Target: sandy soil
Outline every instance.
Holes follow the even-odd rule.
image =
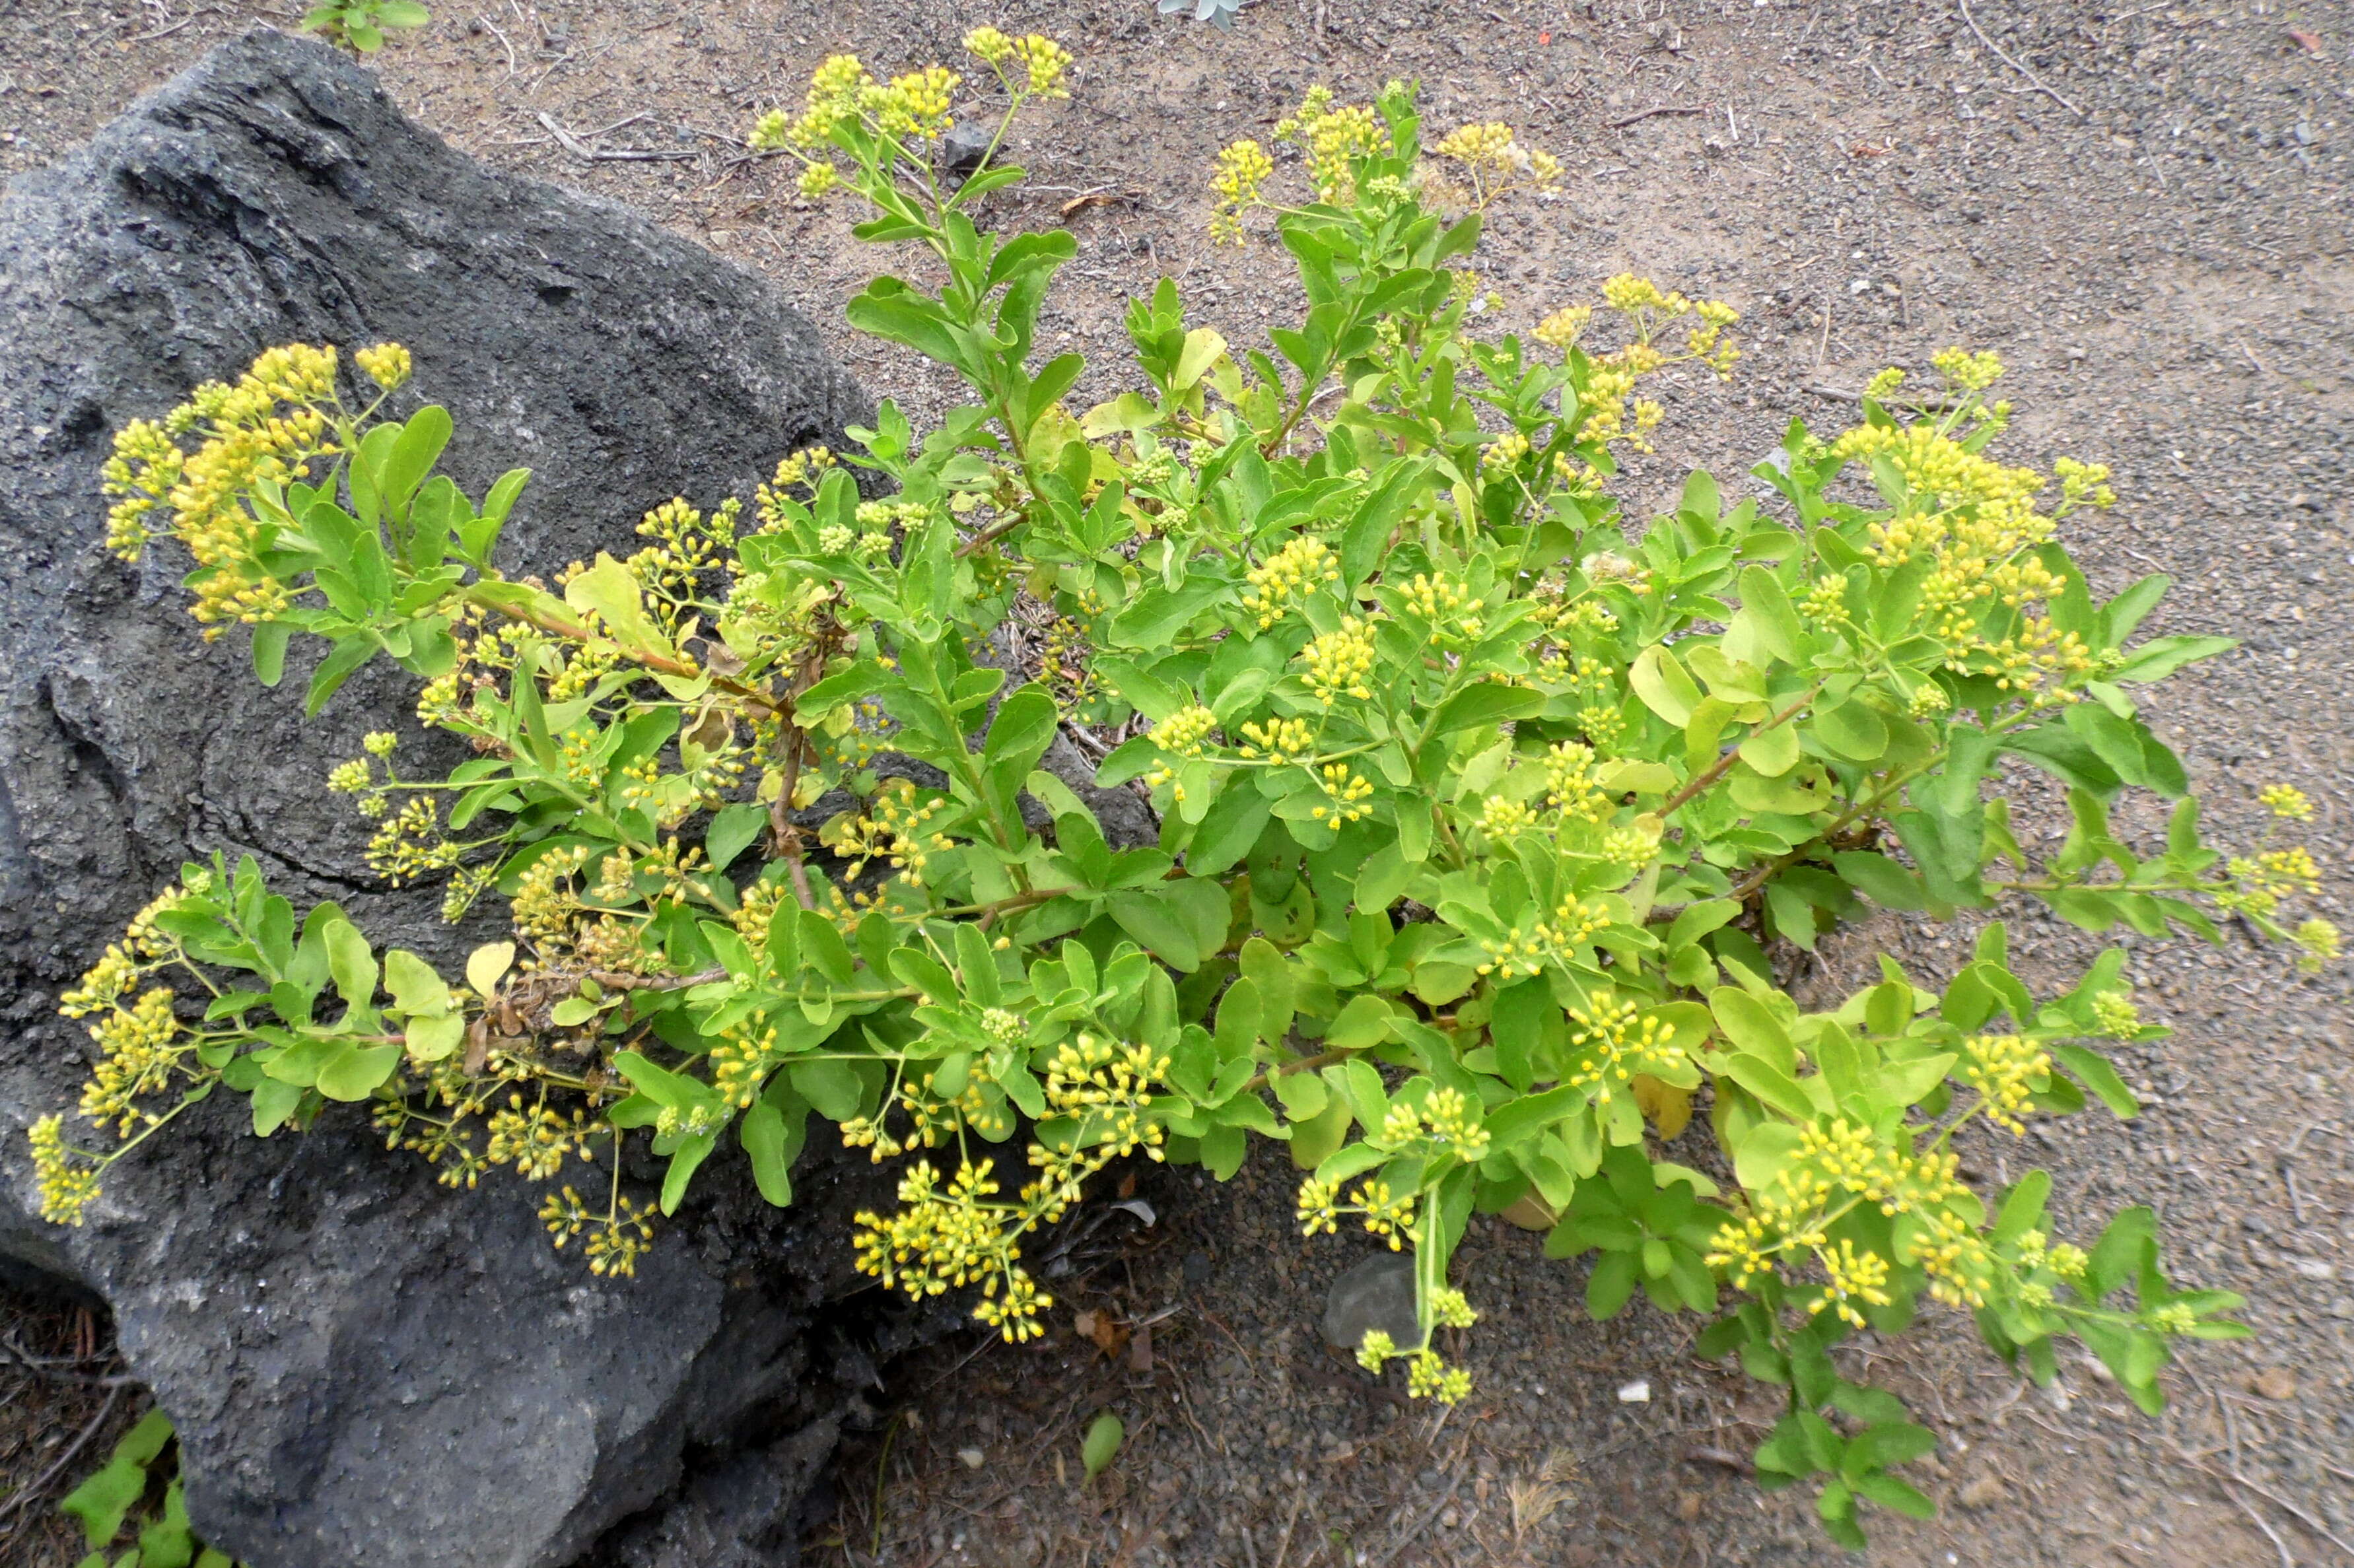
[[[1223,141],[1264,130],[1316,80],[1361,95],[1392,74],[1419,77],[1434,120],[1506,118],[1571,167],[1564,196],[1506,211],[1477,260],[1519,326],[1629,267],[1740,307],[1749,352],[1732,387],[1676,386],[1659,457],[1629,471],[1621,493],[1639,515],[1704,463],[1734,488],[1793,412],[1832,429],[1868,375],[1956,342],[2001,351],[2020,416],[2006,448],[2020,461],[2068,453],[2110,462],[2123,503],[2071,539],[2106,590],[2158,569],[2179,584],[2153,630],[2231,632],[2245,647],[2175,682],[2157,706],[2223,836],[2256,831],[2255,789],[2285,779],[2320,802],[2314,845],[2342,924],[2354,821],[2347,690],[2354,330],[2348,164],[2354,10],[2343,4],[1989,1],[1850,6],[1790,0],[1595,0],[1584,5],[1260,0],[1230,35],[1153,16],[1147,0],[941,5],[457,0],[378,66],[404,105],[485,161],[626,201],[781,282],[872,388],[926,416],[947,391],[925,366],[843,329],[840,305],[882,261],[737,145],[751,111],[791,100],[823,55],[848,48],[893,70],[948,54],[969,25],[1048,29],[1079,54],[1076,95],[1017,138],[1034,183],[998,208],[1002,226],[1069,224],[1081,241],[1045,334],[1097,360],[1079,398],[1116,391],[1119,309],[1165,271],[1230,338],[1256,342],[1294,299],[1276,260],[1205,246],[1205,165]],[[1584,1320],[1582,1267],[1544,1263],[1530,1236],[1481,1221],[1457,1271],[1487,1318],[1468,1343],[1479,1393],[1444,1422],[1331,1360],[1315,1336],[1325,1288],[1364,1244],[1297,1239],[1279,1155],[1217,1191],[1194,1171],[1142,1173],[1157,1223],[1092,1215],[1055,1291],[1116,1346],[1105,1351],[1072,1324],[1023,1352],[968,1340],[894,1369],[839,1468],[839,1509],[810,1538],[816,1561],[862,1564],[1741,1564],[1834,1562],[1801,1495],[1762,1498],[1739,1471],[1770,1404],[1735,1377],[1681,1354],[1691,1328],[1639,1308],[1610,1326]],[[2091,1115],[1967,1150],[1988,1178],[2049,1164],[2062,1212],[2087,1233],[2124,1202],[2156,1201],[2179,1274],[2248,1293],[2252,1342],[2195,1350],[2154,1422],[2073,1355],[2058,1393],[2026,1391],[1954,1319],[1852,1349],[1853,1368],[1905,1395],[1945,1441],[1918,1479],[1944,1506],[1935,1522],[1874,1521],[1884,1564],[2354,1564],[2354,1114],[2347,969],[2310,981],[2241,938],[2223,948],[2134,940],[2131,971],[2178,1033],[2120,1062],[2151,1108],[2130,1125]],[[0,14],[0,174],[43,164],[233,28],[291,13],[244,2],[20,0]],[[1880,949],[1942,978],[1970,937],[1889,920],[1831,942],[1804,978],[1826,995],[1863,983]],[[20,1486],[97,1406],[68,1407],[0,1396],[0,1470]],[[2080,932],[2015,911],[2014,945],[2053,986],[2094,950]],[[1097,1484],[1079,1482],[1078,1432],[1104,1406],[1127,1419],[1127,1448]],[[2052,789],[2021,777],[2022,821],[2056,839],[2062,818]]]

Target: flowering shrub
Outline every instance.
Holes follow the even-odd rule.
[[[1261,352],[1189,320],[1173,281],[1129,307],[1132,389],[1074,411],[1080,356],[1034,355],[1037,313],[1073,238],[981,230],[973,204],[1020,174],[993,161],[951,188],[931,159],[963,82],[944,67],[879,83],[846,56],[820,69],[801,114],[762,118],[751,142],[801,163],[805,193],[854,192],[869,240],[920,246],[941,285],[876,277],[849,317],[953,371],[972,397],[923,434],[887,402],[854,453],[798,452],[750,502],[657,506],[637,551],[517,581],[493,564],[520,471],[475,501],[434,470],[451,422],[436,406],[391,418],[406,353],[290,346],[119,440],[112,546],[130,558],[167,535],[195,556],[195,612],[215,633],[245,623],[265,683],[297,632],[326,642],[310,707],[380,655],[425,678],[417,715],[477,753],[443,778],[405,777],[387,733],[329,779],[378,824],[370,861],[389,883],[441,878],[450,916],[503,896],[514,929],[448,977],[405,950],[378,951],[334,905],[296,912],[251,863],[191,865],[64,1001],[101,1047],[80,1111],[122,1139],[101,1153],[34,1129],[50,1214],[77,1219],[106,1166],[217,1086],[246,1095],[263,1136],[353,1101],[455,1185],[504,1167],[546,1185],[546,1224],[597,1272],[627,1274],[725,1137],[779,1204],[813,1111],[876,1159],[908,1158],[897,1210],[858,1217],[858,1266],[910,1296],[973,1290],[976,1316],[1021,1340],[1047,1307],[1019,1251],[1108,1161],[1138,1151],[1233,1175],[1253,1133],[1288,1146],[1310,1234],[1353,1223],[1416,1256],[1420,1332],[1360,1347],[1368,1368],[1402,1358],[1414,1395],[1465,1396],[1437,1331],[1475,1321],[1478,1281],[1450,1283],[1449,1258],[1472,1213],[1509,1213],[1562,1258],[1594,1252],[1586,1304],[1606,1318],[1632,1298],[1716,1318],[1700,1346],[1787,1389],[1787,1413],[1755,1457],[1769,1486],[1817,1476],[1826,1526],[1853,1543],[1858,1501],[1928,1508],[1891,1468],[1933,1446],[1892,1395],[1848,1380],[1829,1353],[1851,1330],[1903,1329],[1925,1299],[1968,1308],[1993,1350],[2042,1379],[2073,1334],[2149,1409],[2176,1337],[2231,1338],[2236,1296],[2168,1283],[2147,1208],[2126,1209],[2084,1247],[2052,1236],[2042,1172],[1984,1196],[1959,1173],[1957,1135],[2134,1099],[2094,1041],[2149,1038],[2112,950],[2064,995],[2031,994],[1995,922],[1940,991],[1883,959],[1880,981],[1826,1012],[1801,1009],[1776,964],[1868,906],[1944,918],[2032,897],[2084,928],[2214,933],[2219,910],[2326,959],[2336,933],[2283,913],[2317,878],[2304,851],[2270,843],[2227,861],[2202,842],[2179,762],[2137,717],[2130,690],[2230,645],[2219,638],[2132,638],[2168,585],[2152,577],[2104,602],[2056,538],[2062,520],[2113,500],[2099,466],[2004,464],[1994,355],[1949,352],[1918,400],[1892,370],[1828,440],[1796,422],[1741,503],[1696,472],[1672,514],[1632,527],[1609,491],[1620,449],[1646,449],[1662,411],[1642,385],[1670,365],[1732,372],[1735,313],[1623,276],[1522,335],[1474,332],[1484,294],[1466,270],[1485,205],[1560,172],[1501,125],[1466,126],[1425,150],[1410,88],[1351,107],[1319,90],[1280,126],[1307,188],[1280,206],[1275,158],[1246,142],[1217,160],[1214,229],[1248,249],[1290,253],[1309,309]],[[1161,842],[1120,849],[1043,754],[1064,726],[1097,745],[1100,783],[1150,792]],[[2064,782],[2075,826],[2054,854],[2019,842],[1995,781],[2007,755]],[[1014,110],[1063,90],[1067,54],[983,27],[966,41]],[[2162,848],[2129,844],[2108,815],[2127,789],[2177,800]],[[1037,680],[1009,673],[991,641],[1014,614],[1051,623]],[[620,1146],[637,1135],[670,1163],[652,1200],[624,1191]],[[890,500],[861,500],[853,467],[887,480]]]

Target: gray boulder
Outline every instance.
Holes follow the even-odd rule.
[[[191,853],[256,853],[297,906],[332,896],[380,938],[449,956],[463,946],[420,899],[387,891],[364,868],[361,824],[321,787],[327,766],[404,708],[405,678],[372,672],[311,724],[300,718],[301,670],[272,693],[252,680],[241,631],[207,645],[186,612],[175,546],[133,571],[103,555],[99,473],[112,431],[284,341],[408,344],[419,395],[451,406],[460,430],[449,465],[473,493],[514,464],[537,471],[505,543],[511,568],[545,569],[600,547],[625,549],[641,511],[681,491],[706,503],[750,489],[781,456],[869,412],[858,390],[772,287],[620,208],[485,170],[402,116],[368,74],[323,47],[257,28],[147,97],[64,164],[14,183],[0,210],[0,1255],[79,1284],[111,1307],[129,1362],[180,1427],[193,1520],[205,1537],[258,1568],[525,1568],[569,1563],[627,1518],[634,1554],[664,1561],[706,1534],[792,1557],[791,1509],[695,1514],[666,1531],[652,1512],[680,1481],[683,1452],[749,1455],[737,1468],[775,1489],[803,1487],[848,1395],[830,1374],[891,1344],[826,1348],[826,1304],[852,1288],[845,1212],[877,1197],[868,1168],[811,1150],[793,1212],[768,1211],[722,1160],[631,1281],[598,1281],[538,1232],[528,1191],[504,1179],[453,1194],[344,1111],[305,1134],[252,1139],[235,1096],[217,1096],[118,1167],[83,1228],[38,1221],[23,1128],[73,1098],[88,1055],[79,1031],[54,1017],[55,997]]]

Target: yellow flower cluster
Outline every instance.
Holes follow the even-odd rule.
[[[1893,1299],[1884,1287],[1891,1273],[1887,1260],[1876,1253],[1858,1251],[1850,1239],[1841,1237],[1834,1247],[1816,1250],[1815,1255],[1828,1275],[1828,1283],[1807,1308],[1814,1316],[1835,1305],[1836,1315],[1858,1329],[1867,1327],[1867,1320],[1856,1303],[1885,1307]]]
[[[2004,373],[2004,366],[1998,354],[1991,350],[1974,354],[1956,346],[1941,351],[1933,357],[1932,364],[1951,388],[1962,393],[1976,393],[1989,386]]]
[[[1411,1356],[1409,1362],[1408,1396],[1417,1398],[1437,1397],[1442,1404],[1453,1405],[1469,1396],[1471,1386],[1469,1370],[1448,1366],[1435,1351],[1426,1349]]]
[[[2026,1129],[2020,1115],[2051,1072],[2052,1060],[2047,1051],[2017,1034],[1970,1037],[1964,1043],[1960,1078],[1980,1095],[1988,1120],[2022,1137]]]
[[[120,432],[102,476],[102,492],[116,501],[109,514],[108,548],[126,562],[135,563],[156,535],[151,516],[164,507],[173,514],[169,531],[187,546],[198,564],[192,612],[213,638],[226,622],[270,620],[292,607],[292,596],[258,561],[260,525],[243,498],[257,484],[286,482],[307,474],[312,461],[333,452],[329,415],[335,407],[335,350],[297,344],[266,350],[234,386],[215,382],[201,386],[161,423],[135,420]],[[191,431],[201,437],[196,451],[183,454],[175,438]],[[374,351],[388,356],[397,344]]]
[[[1319,202],[1347,206],[1356,196],[1354,160],[1394,150],[1387,126],[1369,105],[1337,105],[1332,90],[1320,84],[1309,89],[1298,111],[1278,122],[1274,132],[1278,139],[1293,141],[1302,148]]]
[[[2308,822],[2313,819],[2313,808],[2309,798],[2296,787],[2284,783],[2265,787],[2259,794],[2260,802],[2271,815],[2280,820]]]
[[[1570,1008],[1572,1053],[1584,1060],[1563,1081],[1575,1086],[1596,1085],[1596,1102],[1608,1105],[1617,1086],[1627,1085],[1638,1074],[1665,1075],[1679,1072],[1688,1062],[1688,1052],[1673,1041],[1673,1029],[1656,1016],[1643,1013],[1638,1004],[1604,992],[1585,1008]]]
[[[1340,1202],[1340,1181],[1321,1180],[1311,1174],[1303,1180],[1297,1201],[1297,1215],[1306,1236],[1335,1233],[1339,1213],[1359,1213],[1368,1233],[1385,1239],[1393,1251],[1404,1249],[1404,1237],[1412,1232],[1417,1194],[1394,1195],[1387,1182],[1373,1178],[1360,1184],[1349,1203]]]
[[[1273,163],[1258,142],[1244,138],[1221,150],[1212,181],[1214,202],[1209,229],[1213,244],[1244,242],[1242,214],[1261,203],[1260,186],[1273,173]]]
[[[1246,743],[1239,748],[1244,758],[1264,759],[1278,765],[1299,761],[1313,754],[1317,740],[1312,727],[1299,718],[1274,718],[1263,726],[1247,720],[1240,728]]]
[[[1592,305],[1580,304],[1559,308],[1545,316],[1532,334],[1538,341],[1564,353],[1579,340],[1590,323],[1593,312]]]
[[[581,1111],[575,1109],[569,1121],[544,1104],[526,1107],[521,1094],[513,1094],[506,1107],[488,1118],[485,1158],[492,1165],[512,1165],[526,1180],[545,1181],[557,1172],[565,1158],[579,1146],[587,1130]]]
[[[1365,818],[1372,812],[1369,800],[1374,791],[1373,784],[1342,762],[1324,765],[1319,771],[1318,781],[1325,793],[1327,803],[1311,808],[1311,819],[1336,826]]]
[[[1494,974],[1500,981],[1507,984],[1521,976],[1533,976],[1541,971],[1548,956],[1545,945],[1516,924],[1500,938],[1480,938],[1487,960],[1476,966],[1476,972],[1483,976]]]
[[[887,1218],[868,1212],[856,1215],[856,1267],[917,1299],[977,1282],[983,1290],[973,1315],[1016,1343],[1040,1335],[1039,1313],[1054,1305],[1019,1265],[1018,1239],[1036,1224],[1056,1221],[1079,1195],[1082,1181],[1112,1160],[1140,1150],[1161,1159],[1162,1128],[1144,1114],[1154,1086],[1165,1075],[1170,1063],[1141,1046],[1123,1046],[1084,1034],[1059,1047],[1047,1070],[1044,1090],[1051,1116],[1078,1124],[1067,1141],[1032,1144],[1027,1157],[1039,1176],[1023,1189],[1018,1205],[1000,1201],[991,1161],[964,1162],[944,1188],[928,1161],[920,1161],[900,1182],[898,1209]],[[845,1125],[845,1137],[864,1133],[862,1125]]]
[[[797,450],[781,459],[771,481],[758,487],[754,503],[763,531],[773,532],[790,526],[795,518],[786,508],[795,505],[786,492],[802,488],[813,493],[827,472],[836,466],[836,460],[830,450],[821,445]]]
[[[1863,1126],[1839,1116],[1825,1126],[1805,1126],[1796,1154],[1768,1187],[1751,1194],[1749,1213],[1724,1221],[1705,1260],[1711,1267],[1727,1270],[1736,1288],[1746,1289],[1756,1277],[1773,1273],[1785,1252],[1813,1252],[1829,1245],[1827,1227],[1858,1203],[1876,1204],[1884,1217],[1911,1214],[1918,1223],[1910,1255],[1929,1275],[1932,1296],[1951,1305],[1981,1306],[1992,1283],[1992,1255],[1974,1224],[1949,1206],[1968,1193],[1957,1178],[1958,1157],[1950,1152],[1903,1154]]]
[[[399,344],[387,342],[355,351],[354,359],[356,366],[383,390],[389,391],[405,383],[412,374],[413,363],[409,351]]]
[[[1492,795],[1486,798],[1477,824],[1481,832],[1492,842],[1505,841],[1520,833],[1535,830],[1539,820],[1536,811],[1525,803],[1501,795]]]
[[[2130,1038],[2141,1026],[2141,1018],[2137,1008],[2128,995],[2122,991],[2104,991],[2095,995],[2092,1004],[2096,1026],[2103,1034],[2116,1038]]]
[[[1549,920],[1539,924],[1536,929],[1538,938],[1558,953],[1570,954],[1587,944],[1611,923],[1607,911],[1573,897],[1561,902]]]
[[[1190,758],[1202,757],[1205,744],[1213,740],[1217,726],[1215,715],[1207,707],[1195,704],[1178,710],[1154,726],[1150,732],[1154,743],[1172,754]]]
[[[2056,514],[2062,516],[2078,506],[2088,503],[2102,510],[2114,505],[2116,497],[2113,488],[2105,482],[2111,474],[2105,464],[2088,464],[2064,456],[2054,459],[2053,472],[2062,482],[2062,503]]]
[[[1437,156],[1457,162],[1472,182],[1473,207],[1481,209],[1512,186],[1526,183],[1547,188],[1558,183],[1563,171],[1559,159],[1546,151],[1523,147],[1510,126],[1497,122],[1465,125],[1447,134],[1431,150]]]
[[[1259,630],[1270,629],[1296,601],[1340,580],[1339,561],[1320,539],[1296,536],[1265,562],[1250,568],[1247,574],[1249,588],[1241,603],[1245,612],[1256,618]]]
[[[160,1118],[137,1107],[138,1097],[164,1090],[193,1042],[186,1040],[175,1014],[173,992],[158,986],[143,993],[128,1010],[116,1005],[87,1031],[101,1053],[81,1094],[80,1111],[84,1118],[101,1125],[114,1124],[118,1136],[127,1137],[143,1122],[152,1125]]]
[[[2325,918],[2314,917],[2302,922],[2292,933],[2292,939],[2301,950],[2297,964],[2300,972],[2308,975],[2318,974],[2326,966],[2338,958],[2341,950],[2341,935],[2338,927]]]
[[[756,1035],[748,1025],[740,1023],[729,1029],[709,1053],[713,1086],[726,1101],[740,1109],[749,1107],[765,1086],[769,1074],[782,1058],[778,1050],[778,1031],[771,1025]]]
[[[944,1190],[929,1160],[920,1160],[902,1177],[897,1192],[899,1207],[887,1218],[862,1211],[854,1238],[858,1269],[917,1300],[990,1277],[993,1282],[1016,1270],[1012,1239],[1002,1224],[1003,1205],[987,1202],[1000,1189],[992,1175],[994,1161],[963,1162]]]
[[[1307,666],[1306,682],[1320,701],[1329,705],[1343,694],[1361,701],[1371,699],[1370,681],[1374,662],[1373,632],[1370,622],[1354,615],[1344,617],[1338,630],[1313,639],[1299,654]]]
[[[1007,58],[990,61],[993,66],[1017,65],[1024,74],[1024,82],[1012,85],[1018,90],[1026,86],[1029,95],[1051,98],[1068,98],[1068,91],[1064,79],[1074,57],[1058,44],[1042,35],[1032,33],[1009,42]]]
[[[1418,574],[1402,589],[1401,598],[1404,609],[1428,623],[1438,636],[1471,640],[1479,639],[1486,630],[1485,617],[1471,610],[1478,602],[1460,580],[1444,573],[1435,576]],[[1511,438],[1521,440],[1523,452],[1527,446],[1524,438]]]
[[[1455,1087],[1441,1087],[1431,1092],[1423,1104],[1420,1114],[1429,1140],[1452,1153],[1466,1164],[1476,1164],[1486,1156],[1490,1138],[1470,1099]]]
[[[40,1199],[42,1219],[54,1224],[75,1225],[81,1224],[87,1205],[97,1197],[100,1186],[99,1171],[63,1141],[62,1117],[54,1114],[36,1120],[29,1128],[30,1148]]]
[[[890,780],[867,801],[865,811],[849,810],[837,815],[820,830],[819,840],[849,863],[844,874],[855,878],[871,860],[879,859],[919,887],[931,853],[952,847],[953,840],[930,825],[949,810],[947,798],[937,795],[921,800],[913,781],[902,778]]]
[[[1548,750],[1543,764],[1546,775],[1546,804],[1565,821],[1582,821],[1597,824],[1606,820],[1613,809],[1611,800],[1593,779],[1594,750],[1580,741],[1555,742]],[[1582,680],[1591,661],[1580,660]]]
[[[1508,472],[1528,456],[1531,447],[1526,436],[1517,431],[1509,431],[1482,449],[1480,465],[1483,470],[1498,473]]]
[[[628,1198],[616,1194],[606,1215],[594,1215],[573,1187],[567,1186],[545,1200],[538,1216],[554,1237],[554,1245],[559,1250],[586,1225],[595,1225],[585,1250],[590,1272],[597,1277],[634,1277],[635,1263],[650,1246],[653,1234],[652,1206],[640,1206]]]
[[[2296,893],[2311,895],[2319,892],[2320,879],[2319,868],[2307,849],[2301,846],[2262,852],[2252,857],[2232,857],[2228,863],[2231,875],[2243,885],[2243,892],[2256,892],[2270,897]]]
[[[441,834],[436,801],[428,795],[417,795],[380,822],[364,854],[368,867],[398,888],[456,867],[463,849]]]
[[[121,942],[110,945],[76,987],[60,994],[59,1012],[67,1017],[80,1017],[113,1006],[154,960],[164,959],[175,950],[174,940],[157,925],[157,918],[192,895],[186,887],[172,887],[163,892],[133,917]]]

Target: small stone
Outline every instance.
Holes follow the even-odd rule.
[[[1411,1347],[1421,1340],[1416,1312],[1413,1257],[1407,1254],[1382,1252],[1367,1258],[1343,1274],[1331,1287],[1322,1321],[1323,1338],[1335,1349],[1354,1353],[1369,1330],[1385,1330],[1397,1347]]]
[[[1978,1510],[1989,1508],[2003,1500],[2007,1494],[2005,1485],[1999,1477],[1989,1473],[1978,1477],[1965,1486],[1957,1495],[1957,1501],[1965,1508]]]
[[[1676,1507],[1677,1517],[1685,1523],[1691,1523],[1697,1520],[1702,1511],[1702,1500],[1699,1494],[1692,1492],[1684,1492],[1679,1496]]]
[[[2276,1401],[2285,1401],[2295,1398],[2298,1391],[2297,1378],[2290,1369],[2280,1365],[2263,1370],[2251,1380],[2249,1385],[2253,1392],[2265,1398]]]
[[[1206,1253],[1197,1250],[1187,1254],[1182,1266],[1183,1282],[1188,1287],[1198,1287],[1207,1282],[1212,1273],[1212,1261]]]
[[[1648,1380],[1637,1380],[1620,1386],[1617,1391],[1617,1397],[1621,1404],[1649,1403],[1651,1396],[1651,1389]]]
[[[941,173],[960,184],[977,173],[989,152],[994,133],[994,126],[987,122],[964,121],[954,125],[940,138],[937,162]]]
[[[969,1446],[958,1450],[958,1458],[969,1468],[977,1470],[983,1467],[985,1460],[985,1454],[981,1448]]]
[[[2299,1258],[2293,1261],[2292,1266],[2295,1273],[2304,1278],[2322,1282],[2334,1281],[2338,1277],[2338,1269],[2332,1265],[2320,1259]]]

